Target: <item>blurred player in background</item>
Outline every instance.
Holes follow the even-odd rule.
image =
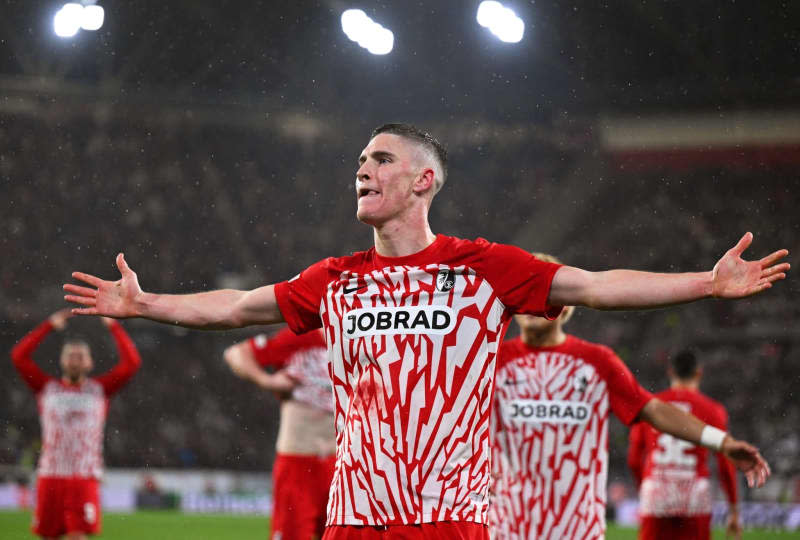
[[[639,538],[643,540],[670,539],[710,539],[712,504],[712,497],[706,448],[689,443],[649,426],[638,424],[631,430],[629,446],[628,463],[640,487],[640,511],[641,523]],[[702,369],[692,351],[683,351],[674,357],[668,371],[671,388],[655,395],[659,398],[689,412],[711,425],[723,431],[727,429],[728,417],[724,406],[699,392]],[[716,452],[719,480],[730,504],[727,528],[727,532],[737,538],[742,537],[737,504],[737,488],[733,464],[720,452]]]
[[[695,417],[657,399],[639,385],[628,368],[608,347],[584,341],[564,332],[563,327],[575,309],[568,306],[555,321],[523,314],[514,316],[521,330],[520,337],[503,342],[499,350],[493,411],[492,498],[489,513],[492,537],[497,540],[592,540],[605,538],[606,484],[608,470],[608,424],[611,411],[625,424],[641,420],[684,439],[700,442],[705,425]],[[769,469],[755,448],[727,436],[722,450],[735,457],[750,479],[761,485]],[[534,253],[537,259],[560,264],[553,256]]]
[[[281,400],[280,425],[276,446],[277,453],[273,467],[273,512],[271,524],[272,538],[276,540],[308,540],[321,537],[324,531],[327,504],[335,463],[335,436],[332,389],[328,366],[326,345],[321,331],[314,331],[298,336],[287,328],[272,336],[259,335],[230,347],[223,352],[225,360],[236,375],[278,395]],[[263,367],[275,368],[276,372],[268,373]]]
[[[122,278],[114,282],[76,271],[72,276],[89,286],[65,284],[66,300],[82,305],[74,314],[144,318],[193,328],[218,329],[284,322],[297,334],[322,327],[325,332],[334,391],[337,434],[337,461],[329,503],[325,539],[385,537],[446,538],[487,538],[491,406],[497,349],[514,312],[556,317],[564,305],[584,305],[599,309],[636,309],[661,307],[713,297],[738,298],[760,293],[785,276],[789,264],[779,262],[788,252],[782,249],[754,262],[740,258],[753,239],[749,232],[707,272],[663,274],[622,270],[592,272],[537,260],[523,249],[479,239],[467,240],[432,233],[428,218],[430,206],[446,179],[447,152],[433,137],[408,124],[387,124],[377,128],[358,158],[355,186],[358,219],[373,228],[374,248],[351,255],[319,261],[290,280],[248,291],[224,290],[182,295],[145,293],[121,253],[116,260]]]
[[[103,469],[103,437],[109,399],[125,385],[139,369],[141,362],[139,354],[133,342],[119,323],[112,319],[104,317],[100,320],[107,327],[117,346],[120,361],[109,371],[96,377],[88,377],[94,366],[89,344],[81,339],[66,337],[60,353],[61,378],[57,378],[46,374],[35,364],[32,355],[43,340],[52,330],[63,331],[71,314],[69,310],[62,310],[55,313],[23,338],[12,350],[11,355],[15,366],[24,381],[36,395],[42,432],[42,453],[38,461],[36,506],[32,529],[34,533],[46,538],[58,538],[64,535],[71,540],[77,540],[100,531],[101,519],[99,484]]]

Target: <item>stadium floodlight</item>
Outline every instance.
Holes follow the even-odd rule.
[[[76,35],[81,27],[81,16],[84,8],[81,4],[75,3],[67,3],[54,15],[54,32],[60,37],[68,38]]]
[[[81,28],[85,30],[95,31],[102,27],[104,20],[104,11],[102,7],[94,4],[94,0],[84,0],[83,3],[71,2],[64,4],[60,10],[54,15],[54,32],[60,37],[66,38],[75,36]]]
[[[504,42],[511,43],[517,43],[523,38],[525,25],[523,21],[516,14],[512,9],[504,6],[500,2],[493,0],[484,0],[479,5],[476,18],[480,25],[487,28],[499,39]]]
[[[97,5],[85,5],[83,10],[82,17],[81,26],[84,30],[95,31],[102,27],[104,20],[104,11],[102,7]]]
[[[350,40],[356,42],[371,53],[377,55],[384,55],[389,53],[393,49],[394,37],[392,32],[373,20],[363,11],[359,9],[348,9],[342,13],[341,18],[342,29]]]

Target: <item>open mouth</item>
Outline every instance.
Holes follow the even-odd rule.
[[[380,194],[381,193],[377,191],[369,188],[360,188],[358,191],[358,199],[363,199],[361,198],[367,197],[376,196]]]

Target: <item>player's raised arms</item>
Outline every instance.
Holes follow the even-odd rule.
[[[548,302],[552,305],[581,305],[603,310],[655,308],[684,303],[705,298],[741,298],[753,295],[770,288],[775,281],[784,279],[791,265],[779,262],[788,255],[788,250],[781,249],[757,261],[746,261],[740,257],[752,241],[753,235],[748,231],[736,245],[725,253],[710,272],[663,274],[630,270],[615,270],[591,272],[568,266],[562,267],[554,276]]]
[[[66,300],[86,307],[72,309],[72,313],[80,315],[99,315],[117,318],[139,317],[192,328],[213,329],[237,328],[255,324],[269,324],[282,322],[283,318],[279,310],[272,285],[264,286],[250,291],[222,290],[182,295],[156,294],[142,291],[136,274],[127,264],[121,252],[115,260],[122,277],[114,282],[81,272],[73,272],[72,277],[90,286],[64,284],[64,290],[70,293],[64,296]]]

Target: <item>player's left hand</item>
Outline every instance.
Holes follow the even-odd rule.
[[[784,249],[779,250],[757,261],[747,261],[741,258],[742,253],[749,247],[753,239],[752,233],[747,232],[734,247],[727,251],[714,267],[712,271],[712,296],[718,298],[740,298],[753,295],[771,287],[773,282],[784,279],[790,267],[789,263],[779,261],[788,255],[788,250]]]
[[[770,467],[761,455],[758,449],[746,442],[737,440],[727,434],[724,440],[720,451],[733,463],[735,467],[744,473],[749,487],[762,487],[771,473]]]

